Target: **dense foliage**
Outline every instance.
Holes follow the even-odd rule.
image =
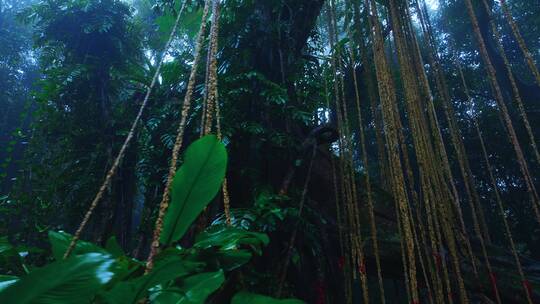
[[[201,67],[197,70],[193,109],[188,115],[181,166],[174,178],[171,203],[160,238],[162,250],[151,273],[143,273],[162,196],[196,48],[195,41],[202,22],[210,25],[212,18],[202,19],[205,0],[188,0],[182,13],[182,0],[0,0],[0,303],[138,303],[146,298],[153,303],[299,303],[294,297],[310,303],[345,303],[344,276],[348,271],[341,236],[339,197],[335,192],[336,174],[343,174],[338,158],[342,151],[339,124],[345,124],[351,144],[353,175],[361,202],[368,198],[365,176],[370,175],[388,302],[407,302],[406,284],[402,270],[400,224],[396,217],[383,133],[389,132],[383,121],[373,51],[374,41],[364,0],[221,0],[217,64],[222,141],[212,136],[200,138],[205,99],[209,40],[204,38]],[[515,294],[522,286],[513,268],[493,187],[474,123],[476,118],[487,146],[488,157],[505,207],[504,211],[533,288],[540,288],[540,228],[530,209],[528,189],[508,140],[477,46],[462,0],[438,1],[426,1],[443,74],[447,82],[451,102],[491,236],[490,248],[505,296]],[[540,138],[540,86],[536,84],[498,1],[488,1],[535,137]],[[540,164],[534,161],[534,151],[513,98],[515,94],[481,0],[473,3],[486,44],[534,181],[539,186]],[[397,110],[402,112],[404,151],[411,152],[411,176],[418,179],[424,167],[416,156],[410,113],[406,113],[404,83],[389,1],[373,1],[380,10],[384,46],[398,91]],[[62,259],[76,230],[119,151],[161,59],[164,63],[138,128],[115,175],[72,255]],[[467,182],[460,173],[459,158],[454,149],[442,95],[434,89],[433,103],[463,209],[463,219],[479,252],[466,195]],[[506,1],[536,64],[540,63],[540,7],[536,1]],[[418,1],[406,1],[431,87],[437,87],[436,68],[428,59],[431,49],[420,23]],[[367,207],[360,210],[370,289],[376,298],[376,274],[370,241]],[[227,224],[221,188],[225,176],[231,200],[231,225]],[[468,291],[473,295],[490,293],[465,271]],[[356,119],[339,123],[339,111],[353,113],[360,109],[363,116],[362,131]],[[180,12],[180,26],[168,50],[162,50]],[[469,103],[455,60],[461,63],[472,99]],[[355,302],[362,298],[357,276],[352,282]],[[364,159],[360,139],[364,132],[367,147]],[[359,106],[354,105],[356,78],[359,91]],[[334,89],[337,78],[343,77],[343,87]],[[493,277],[483,274],[481,279],[487,286]],[[336,20],[336,42],[332,32],[332,18]],[[508,303],[518,303],[522,298],[506,297]],[[341,107],[333,103],[342,95],[345,102]]]

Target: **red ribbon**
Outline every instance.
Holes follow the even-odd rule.
[[[439,254],[435,252],[434,251],[433,255],[435,259],[436,263],[436,266],[439,267],[441,266],[442,262],[442,260],[440,254]]]
[[[489,272],[489,275],[493,290],[495,298],[499,297],[498,296],[497,287],[497,278],[495,274],[491,272]]]
[[[342,255],[340,258],[339,256],[338,262],[338,266],[340,270],[343,270],[345,263],[345,259]]]
[[[317,296],[315,304],[325,304],[326,300],[325,293],[326,295],[326,289],[325,285],[323,281],[320,280],[316,282],[316,288],[315,286]]]
[[[366,274],[366,267],[364,261],[362,260],[359,266],[359,272],[364,275]]]
[[[524,287],[526,290],[529,296],[530,298],[532,294],[532,286],[530,282],[526,280],[525,280],[522,282]]]

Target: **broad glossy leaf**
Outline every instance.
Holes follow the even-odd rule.
[[[229,250],[220,250],[216,252],[214,256],[219,262],[219,266],[225,270],[230,271],[235,269],[249,262],[252,256],[251,252],[247,250],[241,249],[233,249]]]
[[[268,245],[269,239],[267,235],[262,233],[250,232],[249,231],[233,227],[212,226],[197,236],[194,247],[203,248],[208,248],[214,246],[224,249],[233,249],[237,248],[241,245],[251,245],[255,246]]]
[[[56,260],[62,260],[65,253],[73,237],[72,235],[62,231],[57,232],[53,231],[49,231],[48,235],[52,248],[52,253]],[[77,255],[94,252],[97,253],[107,254],[106,250],[92,243],[81,240],[79,240],[76,245],[74,250],[72,254]]]
[[[115,286],[119,282],[123,282],[130,278],[137,277],[135,276],[140,276],[143,271],[144,273],[144,267],[145,263],[136,260],[130,257],[126,256],[122,256],[116,257],[113,255],[118,266],[118,270],[115,272],[115,276],[107,286]]]
[[[163,284],[170,281],[193,273],[199,270],[202,264],[198,263],[184,262],[178,257],[176,258],[170,258],[162,263],[157,263],[153,271],[148,274],[130,281],[122,282],[118,284],[109,292],[103,295],[107,302],[113,304],[121,304],[136,303],[141,299],[148,296],[148,290],[153,287],[159,284]]]
[[[207,273],[203,273],[191,276],[182,281],[181,287],[170,288],[159,292],[157,296],[154,297],[152,303],[159,304],[204,304],[209,295],[216,291],[223,283],[225,278],[221,270],[217,272]]]
[[[92,243],[80,240],[77,243],[72,255],[77,255],[89,253],[98,253],[111,255],[115,260],[116,266],[115,276],[111,282],[112,285],[116,282],[121,281],[128,276],[142,268],[144,264],[125,255],[119,245],[116,241],[115,237],[111,237],[106,244],[107,250]],[[62,260],[65,253],[70,243],[73,236],[65,232],[59,232],[49,231],[49,239],[52,246],[53,257],[54,256],[56,260]]]
[[[231,271],[247,263],[252,258],[252,253],[246,249],[241,249],[221,250],[216,247],[205,249],[192,248],[184,252],[183,259],[188,261],[206,264],[208,266],[215,269],[219,268],[225,271]]]
[[[89,303],[95,294],[106,284],[111,280],[114,275],[116,266],[114,259],[109,255],[98,253],[89,253],[87,254],[73,256],[67,259],[54,262],[44,267],[35,270],[23,277],[0,292],[0,303],[11,303],[24,304],[28,303],[37,304],[52,304]]]
[[[194,142],[187,150],[185,154],[184,163],[176,173],[172,184],[170,205],[164,220],[164,227],[160,239],[162,244],[167,245],[179,240],[185,233],[193,222],[215,196],[221,187],[222,182],[225,175],[227,160],[227,153],[223,144],[213,135],[208,135]]]
[[[16,276],[6,275],[0,275],[0,291],[4,290],[4,289],[18,281],[20,279]]]
[[[244,292],[239,292],[232,298],[231,304],[304,304],[305,302],[295,299],[276,299],[266,296],[252,293]]]

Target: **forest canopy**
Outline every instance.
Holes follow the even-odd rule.
[[[535,0],[0,0],[0,303],[267,303],[271,304],[326,303],[540,303],[540,71],[540,4]]]

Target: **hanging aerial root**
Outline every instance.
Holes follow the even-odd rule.
[[[377,109],[376,90],[371,71],[372,64],[368,58],[368,48],[366,44],[367,36],[366,39],[360,38],[359,44],[360,48],[360,59],[363,67],[362,72],[363,79],[366,83],[367,91],[367,97],[370,103],[370,108],[373,119],[376,138],[379,169],[379,182],[385,190],[389,190],[388,181],[388,168],[383,131],[383,125],[380,111]],[[355,12],[358,26],[362,23],[358,5],[353,5]],[[365,9],[363,16],[366,20],[370,17],[367,15],[367,9]],[[368,34],[372,31],[369,28],[365,30]],[[369,26],[369,21],[365,23]]]
[[[479,140],[481,147],[483,158],[486,165],[489,176],[494,192],[494,194],[499,212],[503,220],[504,227],[506,236],[510,245],[510,248],[520,277],[523,283],[527,281],[522,266],[515,244],[510,227],[508,222],[497,182],[491,165],[486,147],[477,117],[473,115],[473,122],[477,136]],[[472,110],[474,105],[460,63],[456,59],[456,63],[462,84],[465,95]],[[529,304],[533,304],[532,299],[532,294],[525,284],[523,285],[527,300]],[[490,276],[492,284],[495,288],[497,285],[497,281],[495,276],[491,271]]]
[[[488,258],[484,238],[489,237],[489,235],[482,210],[479,201],[479,197],[477,193],[463,143],[458,129],[450,99],[445,77],[442,73],[440,65],[436,56],[436,46],[433,35],[431,34],[428,16],[423,16],[417,1],[417,6],[425,37],[429,47],[428,52],[431,63],[434,67],[437,87],[443,103],[446,117],[450,127],[452,143],[455,147],[461,172],[465,182],[465,186],[472,212],[474,226],[474,230],[481,244],[482,254],[489,274],[493,274],[491,264]],[[475,264],[475,257],[472,253],[472,250],[468,239],[466,236],[465,243],[471,259],[475,276],[478,278]],[[492,286],[495,297],[498,303],[501,303],[497,286],[496,281],[492,280]],[[459,215],[462,229],[466,233],[461,212]],[[481,226],[479,223],[478,218],[480,218]]]
[[[518,163],[526,185],[532,207],[536,217],[536,219],[540,224],[540,212],[539,207],[540,203],[540,199],[532,178],[522,150],[517,137],[515,130],[502,94],[502,91],[496,79],[496,73],[488,54],[484,39],[481,34],[478,22],[471,0],[465,0],[467,11],[473,27],[473,32],[478,45],[480,54],[485,66],[493,93],[499,109],[499,112],[505,125],[505,129],[509,140],[515,152]]]
[[[371,1],[365,0],[365,6],[368,10],[370,26],[375,32],[372,32],[373,44],[372,46],[378,84],[379,94],[381,99],[382,111],[385,129],[385,137],[387,142],[388,150],[389,165],[392,189],[394,196],[396,207],[396,211],[401,219],[402,230],[400,234],[404,241],[402,255],[407,285],[410,292],[411,302],[416,303],[419,301],[416,279],[416,268],[415,249],[412,232],[411,222],[408,216],[408,205],[409,205],[403,173],[403,169],[400,158],[399,129],[397,122],[397,105],[396,94],[389,67],[384,50],[384,42],[382,34],[381,26],[379,22],[376,4],[374,0]]]
[[[187,1],[183,1],[183,2],[167,41],[161,54],[157,68],[153,76],[150,84],[147,88],[145,96],[137,114],[132,124],[129,132],[121,148],[96,195],[74,235],[64,255],[64,259],[70,255],[74,249],[79,239],[89,220],[111,182],[117,171],[129,145],[134,136],[135,131],[138,126],[145,108],[147,106],[149,98],[158,78],[166,54],[176,34],[182,13],[185,7]]]
[[[477,223],[481,229],[482,237],[489,243],[491,242],[483,210],[480,204],[480,199],[476,187],[473,174],[470,169],[470,165],[457,122],[451,100],[447,83],[438,57],[437,46],[425,2],[423,2],[423,11],[420,7],[418,0],[415,1],[425,40],[428,47],[428,54],[430,63],[433,67],[436,81],[436,87],[443,105],[444,112],[450,129],[451,141],[456,153],[461,174],[463,178],[466,193],[473,212],[473,222]],[[465,245],[470,256],[475,276],[477,276],[477,270],[475,261],[465,227],[456,189],[454,183],[451,184],[456,197],[456,208],[461,226],[462,231],[465,237]],[[444,162],[445,166],[451,175],[448,159],[446,156]],[[442,138],[439,136],[441,145],[443,145]]]
[[[307,172],[302,191],[301,196],[298,212],[298,219],[295,226],[288,243],[286,255],[284,263],[281,274],[279,278],[277,291],[276,293],[276,297],[280,298],[282,291],[283,287],[286,277],[290,260],[291,259],[298,230],[300,223],[300,218],[301,218],[305,203],[308,189],[311,178],[313,165],[316,154],[317,148],[316,141],[313,145],[312,153],[310,159]]]
[[[208,51],[206,84],[207,86],[205,98],[203,106],[207,111],[202,113],[201,132],[204,134],[209,134],[212,128],[212,124],[215,116],[216,124],[217,139],[222,140],[221,118],[220,107],[218,99],[217,59],[219,26],[220,8],[219,0],[215,0],[213,6],[213,12],[212,25],[210,31],[210,38]],[[227,226],[232,225],[231,221],[230,206],[230,199],[228,191],[228,182],[225,176],[222,186],[224,212]]]
[[[379,246],[377,234],[371,185],[370,175],[368,167],[368,163],[366,143],[363,121],[360,103],[360,93],[354,65],[356,61],[355,50],[351,47],[349,51],[352,64],[352,72],[355,94],[355,101],[360,137],[360,143],[362,156],[362,160],[364,164],[365,172],[365,179],[367,198],[368,212],[370,224],[371,238],[372,238],[377,274],[381,299],[382,304],[386,302],[381,268],[381,264],[379,252]],[[354,3],[350,2],[354,11],[358,25],[359,25],[360,21],[359,11],[357,6]],[[354,41],[354,37],[349,30],[349,35],[351,42]],[[361,268],[365,269],[365,266]],[[362,261],[362,266],[364,265]]]
[[[345,251],[344,247],[343,232],[341,211],[341,207],[339,203],[340,202],[339,197],[339,191],[338,187],[336,170],[336,166],[333,156],[330,160],[331,165],[332,177],[332,184],[334,196],[336,211],[336,215],[338,230],[338,234],[340,249],[340,258],[344,257]],[[325,77],[324,83],[325,87],[325,92],[326,108],[330,110],[330,98],[328,88],[328,83]],[[326,123],[330,123],[329,117]],[[341,265],[342,263],[338,263]]]
[[[159,211],[153,235],[150,252],[147,260],[145,273],[149,273],[153,267],[155,255],[159,252],[159,240],[163,225],[164,218],[169,205],[171,185],[176,171],[178,155],[183,143],[183,137],[188,116],[191,106],[197,71],[200,60],[203,41],[206,29],[206,21],[209,10],[209,2],[212,0],[206,0],[203,11],[202,20],[197,39],[194,60],[189,79],[182,109],[180,122],[178,128],[175,144],[173,148],[169,170],[166,184],[163,192],[163,196],[159,206]]]
[[[448,187],[452,182],[450,171],[447,167],[447,158],[440,134],[437,118],[434,112],[431,92],[419,51],[418,43],[413,30],[408,6],[403,3],[390,0],[390,11],[396,48],[400,66],[401,77],[405,94],[405,99],[416,155],[421,168],[419,174],[421,187],[425,204],[433,204],[431,217],[440,217],[441,227],[448,247],[458,285],[461,302],[466,303],[468,302],[457,254],[455,243],[455,236],[452,230],[453,222],[453,217],[449,207],[456,198]],[[416,283],[416,278],[411,276],[411,289],[413,293]],[[414,255],[409,258],[410,265],[414,265]],[[404,219],[409,216],[404,209],[402,215]]]
[[[334,75],[335,104],[338,127],[340,131],[340,158],[342,165],[342,183],[344,187],[346,206],[349,223],[351,248],[351,259],[354,279],[359,273],[364,301],[369,303],[369,293],[367,281],[367,275],[365,271],[365,258],[362,246],[361,226],[358,205],[358,196],[356,188],[354,164],[353,163],[352,144],[350,138],[348,107],[346,103],[345,94],[344,73],[337,73],[344,70],[343,64],[340,58],[342,50],[337,43],[337,30],[336,8],[335,1],[331,0],[327,8],[329,14],[328,23],[328,28],[330,36],[330,46],[335,50],[332,56],[332,71]]]
[[[232,224],[230,208],[230,198],[228,190],[228,181],[226,176],[223,181],[222,187],[223,197],[224,212],[226,220],[226,224],[229,226],[233,225]],[[222,140],[221,121],[220,111],[220,107],[219,102],[216,102],[216,121],[217,135],[219,140]]]
[[[509,78],[512,89],[513,96],[519,112],[520,116],[521,116],[530,141],[530,144],[536,158],[536,162],[540,164],[540,154],[536,144],[536,140],[529,122],[522,99],[516,83],[516,80],[513,73],[505,50],[502,43],[502,39],[499,31],[494,21],[493,15],[488,4],[486,0],[482,0],[485,9],[488,16],[489,21],[496,43],[499,53],[503,60],[508,78]]]
[[[534,62],[534,60],[519,30],[519,28],[515,21],[507,4],[505,0],[500,0],[501,7],[506,19],[509,24],[514,37],[517,41],[521,51],[525,58],[528,66],[531,72],[535,78],[536,83],[540,88],[540,73]]]
[[[458,157],[459,164],[466,183],[471,184],[466,189],[468,192],[473,219],[473,225],[476,235],[480,242],[483,257],[489,277],[491,277],[493,273],[491,263],[488,256],[485,243],[484,236],[489,236],[482,211],[474,184],[472,181],[472,177],[468,160],[466,157],[464,146],[459,133],[452,108],[448,90],[445,78],[439,70],[438,82],[440,87],[440,93],[445,106],[445,113],[451,126],[452,140],[455,146]],[[501,303],[501,301],[498,288],[495,280],[491,280],[491,286],[497,303]],[[480,217],[480,222],[484,228],[482,229],[480,224],[479,225],[478,217]],[[471,191],[474,191],[474,197],[470,196]],[[471,258],[474,263],[474,255],[471,254]],[[485,228],[485,232],[481,231]]]

